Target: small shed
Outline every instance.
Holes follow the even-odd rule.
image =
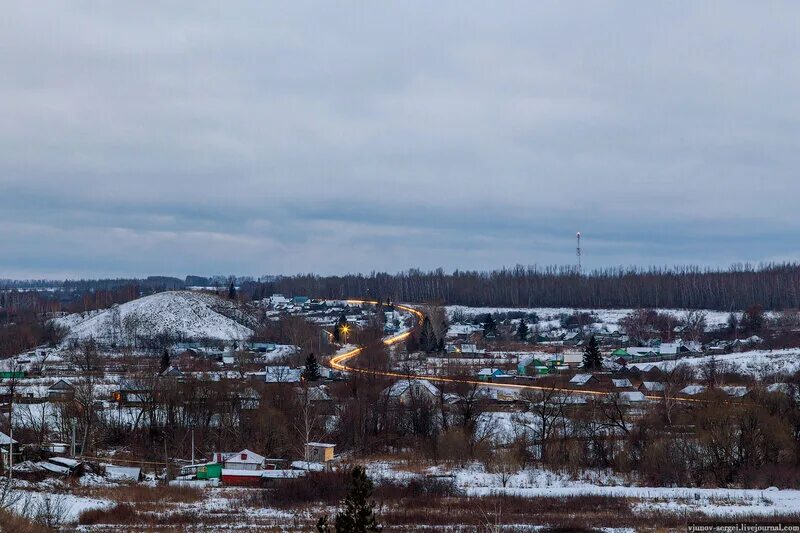
[[[313,462],[324,463],[333,460],[335,445],[330,443],[308,442],[305,449],[305,460]]]

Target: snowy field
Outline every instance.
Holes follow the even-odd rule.
[[[693,366],[703,365],[713,358],[720,364],[728,367],[732,370],[751,375],[757,379],[761,379],[771,374],[792,374],[800,370],[800,348],[792,349],[768,350],[755,350],[736,353],[708,356],[682,358],[676,361],[663,361],[648,364],[666,369],[672,368],[677,364],[687,364]]]
[[[454,315],[460,314],[468,319],[480,315],[484,315],[488,313],[511,313],[515,312],[534,313],[538,316],[540,327],[560,328],[559,316],[564,315],[569,315],[575,312],[582,312],[589,313],[597,317],[597,323],[607,326],[610,331],[615,330],[621,320],[627,315],[634,311],[634,309],[599,309],[577,308],[517,308],[485,307],[470,307],[456,305],[445,307],[448,319],[452,321]],[[707,331],[715,330],[726,326],[730,311],[723,311],[705,310],[706,315]],[[667,313],[679,319],[685,316],[688,310],[664,308],[655,310],[663,313]]]
[[[486,472],[483,466],[477,463],[460,468],[430,467],[421,474],[405,471],[401,465],[388,462],[378,462],[367,465],[368,472],[373,479],[403,481],[424,475],[449,476],[457,487],[467,496],[486,496],[496,494],[505,494],[529,498],[544,497],[574,497],[592,495],[636,499],[638,509],[659,509],[681,515],[687,512],[698,512],[714,518],[735,517],[741,515],[770,516],[776,514],[789,514],[800,513],[800,490],[779,490],[773,487],[763,490],[756,489],[665,487],[632,486],[629,482],[619,476],[601,470],[586,470],[576,479],[564,473],[535,468],[524,470],[510,476],[503,487],[501,474]]]

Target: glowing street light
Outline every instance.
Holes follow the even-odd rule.
[[[341,328],[341,331],[344,335],[344,344],[347,344],[347,335],[350,329],[349,326],[345,325],[344,324]]]

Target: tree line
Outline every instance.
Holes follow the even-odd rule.
[[[323,276],[308,274],[277,278],[269,282],[250,282],[242,284],[242,292],[254,298],[266,297],[274,293],[294,295],[300,294],[323,298],[365,297],[414,302],[434,302],[475,306],[617,308],[682,308],[728,310],[739,310],[757,304],[768,310],[800,307],[800,263],[771,263],[757,266],[735,265],[726,269],[705,269],[695,266],[655,268],[605,268],[582,273],[573,267],[555,267],[519,266],[491,271],[455,271],[447,274],[441,269],[426,272],[415,269],[395,274],[381,273]]]

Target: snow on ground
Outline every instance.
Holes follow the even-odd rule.
[[[609,326],[609,330],[614,330],[622,318],[634,311],[634,309],[599,309],[577,308],[511,308],[489,307],[471,307],[456,305],[446,307],[447,316],[451,321],[454,314],[458,313],[466,317],[472,317],[489,313],[511,313],[515,312],[534,313],[539,317],[539,325],[545,327],[560,327],[559,316],[572,314],[576,312],[586,312],[596,316],[599,323]],[[727,325],[727,321],[730,314],[730,311],[723,311],[703,310],[706,314],[707,330],[719,329]],[[686,315],[687,309],[655,309],[664,313],[668,313],[679,319]]]
[[[744,351],[737,353],[684,358],[674,361],[667,361],[648,363],[661,368],[670,368],[677,364],[686,364],[694,366],[699,366],[709,361],[713,356],[718,364],[731,365],[732,369],[745,374],[749,374],[760,379],[769,374],[780,373],[792,373],[800,371],[800,349],[793,349]]]
[[[789,514],[800,513],[800,490],[754,489],[667,487],[649,487],[633,486],[622,477],[603,470],[586,470],[577,480],[564,473],[535,468],[522,471],[510,476],[503,488],[500,474],[488,472],[477,462],[460,468],[430,467],[424,473],[428,475],[450,476],[456,486],[468,496],[485,496],[493,494],[506,494],[524,497],[573,497],[589,495],[629,498],[640,500],[636,505],[641,509],[660,509],[678,514],[697,511],[712,517],[733,517],[739,515],[770,516],[776,514]],[[369,475],[378,481],[385,480],[405,481],[422,475],[403,470],[401,465],[384,462],[371,463],[367,468]]]
[[[481,413],[476,421],[476,427],[475,434],[483,438],[485,438],[498,445],[509,444],[522,433],[526,431],[530,431],[534,428],[538,427],[538,422],[533,413],[525,412],[519,413],[515,412],[495,411]]]
[[[56,513],[62,517],[65,523],[76,522],[81,512],[91,509],[106,508],[111,506],[112,502],[108,500],[77,496],[72,494],[58,493],[53,493],[45,491],[40,492],[21,490],[14,493],[19,498],[11,507],[16,514],[36,514],[37,510],[46,505]]]
[[[68,339],[86,339],[90,337],[110,342],[115,336],[121,339],[130,331],[135,331],[137,335],[152,336],[165,331],[191,338],[200,338],[205,337],[226,340],[234,340],[245,339],[253,333],[251,329],[228,317],[237,315],[232,303],[212,295],[185,291],[159,293],[143,297],[112,308],[87,314],[74,314],[54,320],[57,324],[69,329]],[[130,324],[138,322],[135,327]]]

